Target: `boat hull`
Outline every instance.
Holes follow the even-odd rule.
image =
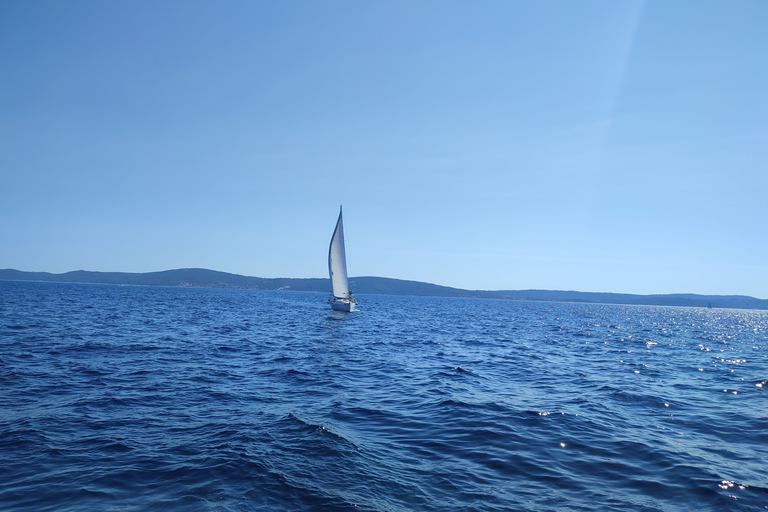
[[[338,300],[338,299],[331,302],[331,307],[334,311],[353,312],[355,311],[355,302],[347,300]]]

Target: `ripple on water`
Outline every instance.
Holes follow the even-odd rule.
[[[765,408],[768,314],[762,312],[404,297],[366,296],[360,312],[353,315],[328,312],[322,294],[0,282],[0,453],[0,501],[11,510],[145,509],[162,507],[177,510],[664,510],[760,510],[768,506],[764,460],[768,455],[768,415]]]

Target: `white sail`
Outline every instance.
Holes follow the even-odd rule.
[[[330,280],[331,280],[333,296],[337,298],[350,298],[346,261],[344,239],[342,213],[340,208],[338,220],[330,243],[328,261]]]

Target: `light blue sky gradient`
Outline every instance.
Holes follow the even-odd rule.
[[[763,0],[712,1],[374,2],[348,1],[183,2],[9,1],[0,3],[0,268],[58,272],[78,269],[141,272],[193,266],[262,277],[327,277],[327,249],[340,205],[344,205],[349,273],[411,279],[470,289],[566,289],[637,293],[746,294],[768,299],[768,3]]]

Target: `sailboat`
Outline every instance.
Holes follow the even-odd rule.
[[[347,271],[343,227],[342,210],[340,206],[340,212],[333,235],[331,239],[328,258],[329,273],[332,290],[332,296],[328,301],[333,310],[339,311],[354,312],[357,301],[351,297],[352,293],[349,289]]]

